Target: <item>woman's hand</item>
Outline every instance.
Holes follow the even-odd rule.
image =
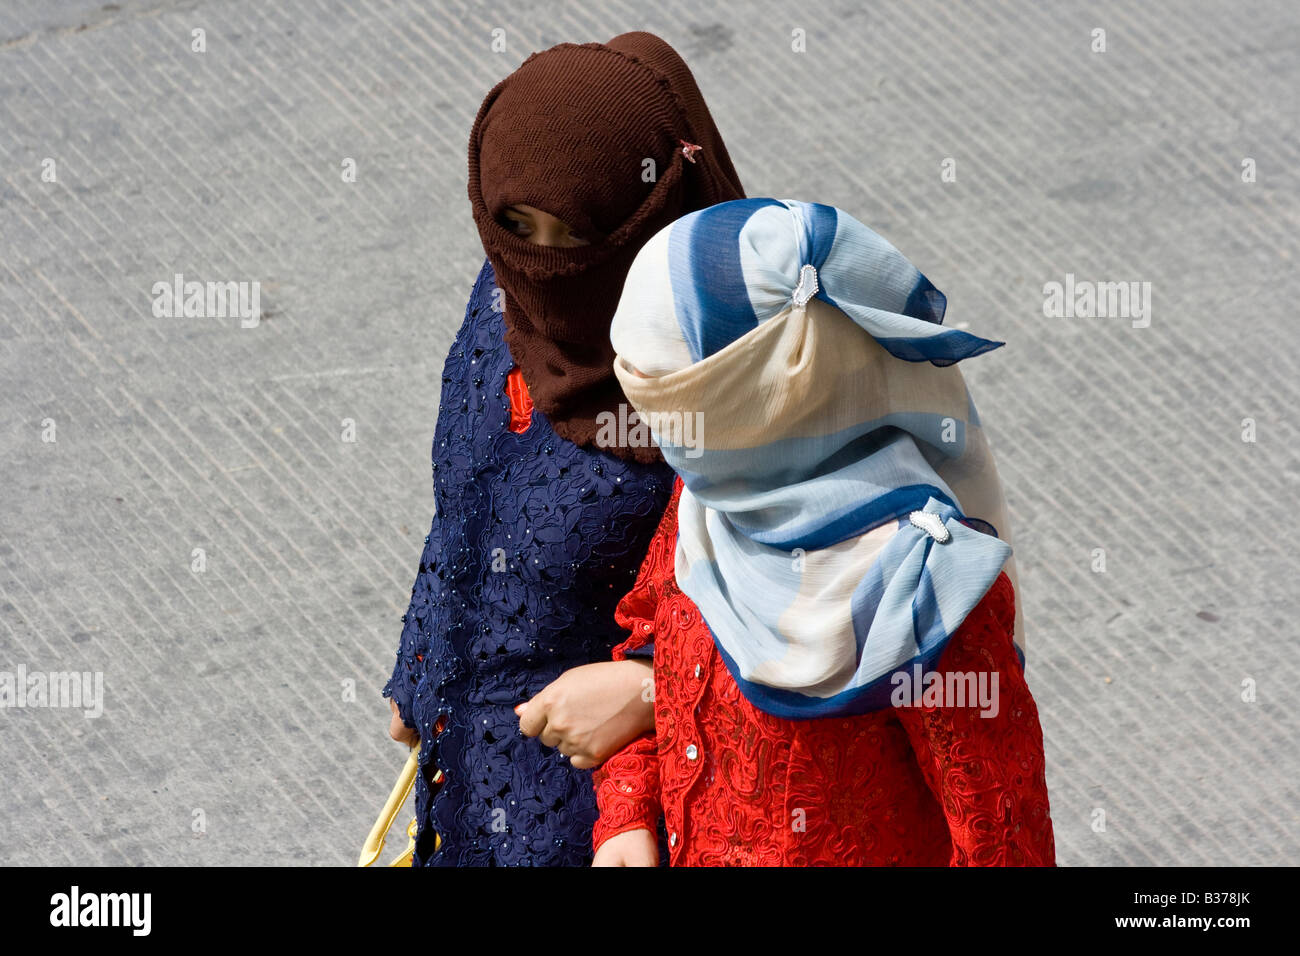
[[[596,852],[591,866],[637,866],[654,867],[658,865],[658,850],[655,836],[647,829],[636,829],[617,834],[604,842]]]
[[[543,744],[557,748],[577,769],[590,769],[602,763],[625,745],[654,727],[653,698],[653,666],[650,660],[629,659],[589,664],[568,670],[531,699],[514,709],[520,717],[520,729],[526,736],[539,737]]]
[[[400,715],[397,704],[390,697],[391,716],[389,734],[395,740],[413,747],[419,744],[419,735],[414,729],[407,727]]]

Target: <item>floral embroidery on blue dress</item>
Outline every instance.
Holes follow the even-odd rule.
[[[673,473],[666,464],[642,465],[558,438],[538,409],[524,433],[511,432],[506,380],[514,364],[505,343],[503,315],[492,308],[496,277],[486,261],[472,291],[464,322],[446,360],[433,448],[435,512],[412,593],[393,674],[384,691],[421,736],[420,773],[416,783],[417,865],[587,865],[592,858],[591,835],[597,813],[590,771],[578,770],[552,749],[520,734],[514,708],[571,667],[610,659],[611,649],[627,637],[614,623],[614,608],[631,586],[672,491]],[[441,788],[429,787],[435,767],[446,775]],[[443,842],[434,852],[434,832]]]

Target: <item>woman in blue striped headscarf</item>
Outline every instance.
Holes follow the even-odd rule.
[[[676,862],[880,862],[880,820],[866,792],[836,825],[751,838],[753,858],[741,856],[709,824],[743,818],[761,804],[760,820],[784,813],[794,781],[826,780],[825,800],[840,799],[851,778],[806,764],[817,748],[842,754],[849,740],[903,727],[912,743],[907,769],[895,768],[896,793],[907,794],[919,761],[931,793],[908,795],[920,812],[905,857],[912,862],[1052,862],[1051,838],[1036,710],[1023,678],[1023,638],[1015,608],[1015,575],[1001,485],[980,421],[956,363],[1002,345],[941,324],[947,300],[894,246],[842,210],[806,202],[753,199],[725,203],[683,217],[651,238],[632,265],[611,330],[616,372],[626,396],[678,477],[676,494],[634,592],[620,606],[621,623],[634,632],[624,651],[654,634],[657,725],[661,739],[653,753],[656,788]],[[648,806],[643,795],[650,751],[635,743],[598,773],[598,845],[617,835],[648,854]],[[977,797],[945,787],[944,775],[974,759],[990,787]],[[1025,816],[1004,813],[995,827],[969,820],[1021,801]],[[736,740],[769,762],[749,779]],[[947,678],[962,663],[977,665],[968,685]],[[902,758],[887,747],[869,757],[892,766]],[[977,699],[952,699],[967,685]]]
[[[1000,484],[975,408],[955,363],[1001,345],[940,324],[947,300],[897,249],[861,223],[831,206],[754,198],[727,203],[682,218],[648,242],[631,271],[612,329],[617,374],[632,405],[651,426],[683,419],[682,435],[657,434],[659,447],[685,484],[679,520],[678,583],[699,605],[749,698],[781,716],[815,716],[871,710],[890,689],[883,679],[919,654],[931,664],[947,639],[991,585],[1010,555]],[[986,534],[963,525],[961,517],[981,519]],[[699,422],[695,441],[686,444],[686,422]],[[804,559],[796,569],[789,557],[797,549]]]

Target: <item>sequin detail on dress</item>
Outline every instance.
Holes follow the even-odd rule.
[[[490,308],[495,281],[491,265],[485,262],[445,365],[432,454],[436,514],[419,565],[392,678],[384,691],[421,735],[421,774],[416,783],[417,865],[583,865],[591,861],[591,830],[596,814],[590,771],[576,770],[556,752],[520,734],[513,706],[537,693],[567,668],[610,658],[611,648],[626,636],[614,623],[614,607],[629,589],[670,494],[673,474],[666,464],[640,465],[558,438],[540,413],[522,433],[513,430],[507,380],[514,363],[505,344],[503,316]],[[435,791],[428,781],[435,767],[445,772],[446,782]],[[435,829],[444,842],[433,852]]]

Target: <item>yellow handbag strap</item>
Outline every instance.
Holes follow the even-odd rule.
[[[374,865],[382,852],[389,832],[398,813],[406,801],[414,785],[419,769],[419,747],[411,749],[396,783],[366,840],[357,865],[362,868]],[[411,867],[415,843],[417,823],[413,818],[407,829],[409,840],[407,848],[399,858],[389,865],[395,867]]]

